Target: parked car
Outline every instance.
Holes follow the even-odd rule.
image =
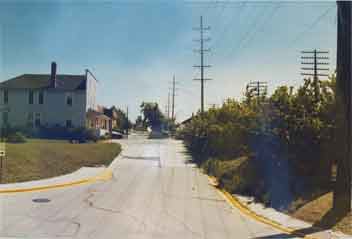
[[[113,131],[112,130],[111,137],[113,139],[122,139],[123,138],[123,134],[119,132]]]

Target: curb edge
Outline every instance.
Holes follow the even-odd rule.
[[[279,223],[256,213],[250,209],[239,200],[239,199],[232,195],[230,193],[223,189],[218,188],[215,182],[217,181],[216,178],[211,176],[207,175],[210,182],[212,186],[214,186],[217,192],[233,207],[234,207],[240,211],[240,212],[249,217],[264,224],[268,225],[280,231],[290,235],[294,235],[305,239],[318,239],[317,237],[313,237],[308,235],[306,235],[303,233],[297,232],[297,230],[292,228],[286,227]]]
[[[63,188],[85,184],[92,183],[99,181],[106,181],[110,180],[113,176],[113,173],[111,169],[107,168],[100,173],[95,176],[82,179],[63,183],[58,183],[50,185],[46,185],[26,188],[0,189],[0,194],[9,194],[27,192],[43,191],[53,189],[59,188]]]

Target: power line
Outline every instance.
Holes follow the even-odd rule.
[[[241,14],[245,11],[241,11],[240,13],[239,11],[239,15],[234,14],[230,15],[232,16],[231,18],[224,27],[222,32],[219,35],[214,42],[213,46],[215,49],[215,47],[218,43],[218,41],[219,43],[221,38],[222,40],[222,37],[225,33],[229,31],[229,27],[231,27],[234,19],[236,15],[237,16],[241,16]],[[240,5],[239,10],[243,10],[246,6],[247,2],[242,2],[241,7]]]
[[[271,11],[263,21],[260,22],[263,24],[257,25],[257,27],[249,36],[246,41],[243,42],[243,47],[240,46],[240,49],[238,49],[243,51],[246,47],[248,47],[254,38],[259,32],[263,30],[267,23],[268,22],[274,17],[277,10],[281,8],[281,3],[276,3],[276,6],[273,7]],[[239,55],[238,53],[237,55]],[[246,43],[248,44],[245,44]]]
[[[326,16],[327,16],[330,11],[334,8],[336,7],[335,4],[333,5],[327,9],[320,15],[304,30],[295,38],[294,39],[289,45],[289,47],[292,47],[296,42],[300,40],[302,36],[304,36],[313,28]]]
[[[228,51],[228,54],[224,57],[226,58],[230,56],[235,52],[240,49],[241,49],[241,47],[249,36],[258,28],[260,21],[259,21],[265,14],[258,11],[254,19],[254,20],[248,29],[243,35],[238,42],[238,44],[234,44],[230,51]]]

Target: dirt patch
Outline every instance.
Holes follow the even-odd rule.
[[[332,209],[333,201],[333,195],[331,191],[309,202],[291,214],[297,218],[314,224],[314,226],[322,228],[331,228],[342,232],[347,234],[352,235],[352,216],[351,212],[346,215],[339,215],[335,213]]]

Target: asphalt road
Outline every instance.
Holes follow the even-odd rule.
[[[183,146],[181,142],[169,139],[157,140],[148,140],[140,136],[132,136],[127,140],[121,140],[126,148],[123,152],[123,156],[113,168],[114,177],[111,181],[33,193],[23,193],[7,195],[1,195],[0,206],[0,237],[5,238],[90,238],[98,239],[121,238],[173,238],[177,239],[204,238],[210,239],[273,238],[294,238],[285,235],[271,227],[255,221],[241,214],[238,210],[231,207],[224,199],[209,183],[207,177],[191,164]]]

